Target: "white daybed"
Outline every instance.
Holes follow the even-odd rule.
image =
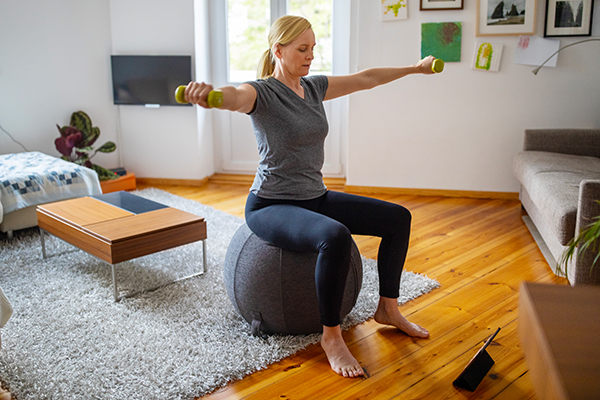
[[[14,235],[12,231],[37,226],[36,206],[45,203],[86,196],[98,195],[102,193],[100,182],[96,173],[91,169],[38,152],[26,152],[0,155],[0,231],[7,233],[9,240]]]

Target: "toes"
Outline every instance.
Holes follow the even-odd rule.
[[[364,375],[364,372],[360,366],[354,367],[356,366],[349,366],[351,367],[343,368],[339,368],[341,369],[334,371],[345,378],[354,378],[359,377]]]
[[[363,375],[364,373],[361,367],[360,366],[352,367],[352,368],[353,369],[349,370],[349,377],[358,377]]]
[[[426,329],[416,324],[413,324],[420,337],[427,338],[425,337],[429,337],[429,331]]]

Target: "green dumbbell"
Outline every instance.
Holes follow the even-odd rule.
[[[444,69],[444,61],[440,59],[435,59],[433,63],[432,64],[432,71],[435,73],[441,73]]]
[[[222,91],[218,90],[212,90],[209,94],[207,100],[208,105],[212,108],[218,108],[222,106],[223,102],[223,95]],[[176,89],[175,94],[175,98],[178,103],[188,103],[185,99],[184,92],[186,88],[186,85],[181,85]]]

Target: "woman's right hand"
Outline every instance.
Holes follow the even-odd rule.
[[[190,82],[185,89],[184,94],[185,100],[192,104],[197,104],[202,107],[208,109],[213,107],[217,107],[221,110],[225,110],[236,111],[242,113],[248,113],[253,109],[257,94],[253,86],[245,82],[238,87],[230,86],[219,87],[217,91],[220,91],[221,99],[220,105],[208,104],[208,98],[211,91],[215,90],[212,85],[201,82]]]
[[[184,92],[184,96],[187,102],[193,104],[197,104],[204,108],[212,108],[208,105],[208,101],[207,101],[209,93],[213,90],[213,86],[209,84],[202,82],[195,82],[191,81],[187,86]]]

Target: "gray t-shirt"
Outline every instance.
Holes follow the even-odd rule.
[[[328,124],[323,104],[328,85],[328,77],[322,76],[301,77],[305,98],[303,99],[283,83],[272,77],[267,79],[248,82],[256,89],[257,96],[254,108],[250,114],[260,157],[259,164],[251,192],[260,197],[271,199],[283,199],[306,200],[321,196],[327,190],[323,182],[321,170],[324,162],[324,142],[328,132]]]

